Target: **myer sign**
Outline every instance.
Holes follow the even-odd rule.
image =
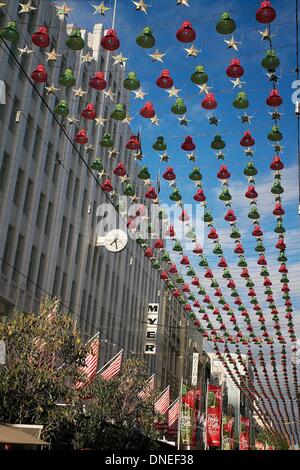
[[[150,303],[152,304],[148,304],[147,316],[146,323],[146,336],[144,352],[146,354],[152,354],[152,355],[156,354],[156,346],[158,327],[158,322],[159,304]]]

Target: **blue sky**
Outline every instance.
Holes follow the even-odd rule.
[[[238,217],[238,226],[241,232],[250,268],[250,273],[256,283],[262,305],[265,305],[256,252],[254,251],[255,241],[251,235],[252,225],[247,216],[250,202],[243,196],[248,186],[243,171],[248,161],[239,142],[246,130],[250,130],[256,142],[253,162],[258,170],[256,186],[259,194],[258,204],[261,215],[261,226],[265,234],[266,256],[269,264],[276,301],[283,312],[283,303],[281,299],[277,257],[278,253],[274,246],[277,238],[274,229],[276,221],[273,215],[274,197],[270,192],[273,176],[269,166],[275,153],[267,138],[273,124],[265,101],[272,87],[260,63],[270,43],[262,41],[258,31],[264,30],[264,26],[256,22],[255,14],[260,2],[190,0],[190,7],[176,6],[176,0],[149,0],[150,7],[147,14],[136,12],[131,0],[119,0],[115,27],[121,42],[120,52],[128,58],[127,71],[135,71],[147,96],[144,101],[132,99],[130,113],[134,118],[132,122],[133,133],[137,133],[141,125],[144,157],[142,164],[148,166],[153,180],[169,166],[173,167],[177,176],[177,182],[186,204],[193,204],[193,195],[197,191],[187,176],[195,165],[189,161],[180,147],[186,136],[191,135],[197,146],[195,153],[203,176],[203,187],[215,219],[215,224],[225,251],[225,256],[240,287],[240,292],[245,294],[244,283],[238,279],[240,271],[236,268],[237,256],[233,254],[234,242],[229,237],[229,224],[223,220],[225,213],[224,203],[217,199],[222,186],[216,176],[221,164],[210,147],[211,142],[216,134],[220,134],[226,143],[225,154],[225,163],[231,173],[230,189],[233,196],[232,205]],[[272,24],[273,46],[281,60],[279,90],[284,102],[280,109],[283,114],[280,124],[283,140],[284,151],[282,158],[286,166],[282,181],[286,191],[283,197],[285,210],[284,225],[287,230],[286,238],[295,322],[298,330],[300,326],[297,315],[300,303],[299,281],[300,269],[297,163],[296,140],[296,120],[294,116],[294,106],[291,100],[292,83],[295,78],[295,47],[294,2],[282,2],[275,0],[271,2],[277,11],[277,20]],[[218,102],[218,107],[214,113],[220,120],[218,127],[210,125],[207,118],[209,114],[200,106],[203,96],[189,78],[197,65],[204,65],[209,77],[208,83]],[[154,83],[164,68],[169,69],[176,88],[181,89],[180,95],[187,106],[187,118],[192,121],[187,128],[179,125],[177,118],[170,110],[175,100]],[[90,2],[82,0],[68,3],[74,10],[69,16],[70,21],[85,29],[92,30],[94,24],[103,22],[106,28],[111,27],[112,9],[105,16],[93,15],[94,10],[90,3],[99,5],[99,1]],[[238,25],[233,37],[240,43],[238,52],[227,48],[224,39],[229,39],[216,32],[215,25],[219,17],[224,11],[229,11]],[[176,32],[184,20],[190,20],[197,33],[195,46],[202,51],[197,58],[188,57],[183,47],[189,47],[176,41]],[[245,70],[243,90],[235,89],[225,73],[227,67],[233,57],[239,58]],[[245,91],[251,104],[246,113],[254,116],[251,126],[243,124],[238,117],[242,112],[235,109],[232,104],[238,91]],[[136,37],[145,26],[152,26],[157,45],[151,51],[140,48],[136,43]],[[139,116],[139,111],[147,100],[152,100],[161,126],[154,126]],[[164,136],[171,158],[168,163],[161,163],[158,154],[151,148],[158,135]],[[219,258],[211,253],[211,243],[205,240],[208,259],[218,278],[222,282],[220,269],[215,269]],[[152,62],[148,55],[157,49],[165,54],[164,63]],[[161,202],[169,203],[170,190],[167,183],[162,181]],[[113,0],[107,0],[105,4],[111,8]]]

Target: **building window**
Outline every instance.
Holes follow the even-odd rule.
[[[69,229],[67,244],[66,249],[66,253],[69,254],[73,239],[73,234],[74,228],[72,224],[70,224]]]
[[[43,284],[45,272],[45,268],[46,256],[43,254],[41,254],[39,266],[37,281],[36,292],[35,291],[36,296],[38,296],[43,293],[42,287],[43,289]]]
[[[47,214],[46,218],[45,229],[44,233],[48,236],[51,228],[53,215],[53,204],[50,202],[49,201]]]
[[[10,119],[9,124],[9,128],[12,133],[14,132],[16,124],[17,113],[20,109],[20,100],[15,96],[12,107]]]
[[[5,245],[3,254],[2,267],[2,273],[6,275],[11,268],[10,267],[7,263],[11,263],[12,252],[14,243],[15,229],[13,226],[9,225],[8,227]]]
[[[24,250],[23,252],[24,236],[20,234],[19,235],[16,250],[14,262],[14,268],[12,276],[12,280],[16,282],[17,282],[20,273],[19,273],[21,266]]]
[[[33,181],[30,179],[28,179],[28,181],[25,196],[23,209],[23,213],[27,216],[30,211],[30,210],[32,199],[33,185]]]
[[[92,253],[92,249],[91,245],[89,245],[88,250],[87,258],[86,263],[86,268],[85,270],[87,274],[89,273],[91,258]]]
[[[33,123],[34,121],[31,115],[29,114],[28,114],[24,137],[23,141],[23,145],[26,150],[28,150],[31,139],[33,128]]]
[[[58,151],[55,156],[55,162],[53,172],[52,181],[54,185],[56,185],[59,172],[60,164],[59,160],[60,160],[59,156],[60,158]]]
[[[7,109],[7,104],[0,104],[0,120],[4,122],[6,117]],[[6,97],[10,96],[10,88],[7,84],[5,81],[5,83]]]
[[[0,191],[6,192],[5,191],[7,184],[8,179],[9,163],[10,163],[9,160],[10,159],[9,155],[5,152],[4,153],[2,163],[0,171]]]
[[[73,172],[70,168],[68,181],[67,185],[66,196],[67,199],[69,199],[71,190],[72,180],[72,176]]]
[[[56,266],[54,279],[53,286],[52,294],[53,296],[57,296],[58,294],[59,281],[60,275],[60,268],[57,266]]]
[[[34,145],[32,153],[32,158],[36,161],[39,155],[42,144],[42,130],[38,127],[37,127],[35,135]]]
[[[63,216],[62,222],[61,229],[60,237],[59,246],[62,247],[65,240],[66,234],[66,217]]]
[[[36,222],[36,226],[40,228],[42,224],[44,214],[45,204],[45,195],[42,193],[41,192],[39,203],[37,214]]]
[[[84,217],[87,211],[87,191],[85,188],[82,202],[81,216]]]
[[[34,281],[35,275],[36,266],[37,254],[37,248],[33,245],[32,247],[29,264],[27,278],[28,276],[27,283],[27,290],[32,292],[34,284],[30,281]]]
[[[83,235],[79,234],[78,239],[76,252],[75,259],[75,264],[77,264],[79,260],[81,255],[82,241],[82,236]]]
[[[48,147],[45,162],[44,170],[45,174],[49,175],[50,170],[52,162],[53,154],[52,156],[53,150],[53,146],[50,142],[48,145]]]
[[[78,200],[79,192],[79,179],[80,178],[76,177],[74,188],[73,199],[73,207],[76,208]]]
[[[19,205],[21,199],[24,182],[24,172],[23,170],[19,168],[16,181],[14,194],[13,199],[14,204],[17,206]]]
[[[81,304],[81,308],[80,313],[81,317],[85,317],[86,307],[86,290],[84,289],[83,291]]]
[[[72,284],[70,300],[70,309],[73,310],[74,310],[75,304],[75,300],[76,286],[76,282],[74,281],[73,280]]]
[[[66,300],[64,299],[67,285],[67,274],[64,272],[63,274],[61,288],[60,296],[63,301]]]
[[[102,258],[99,254],[98,264],[97,273],[97,278],[96,282],[98,286],[100,282],[101,269],[102,267]]]

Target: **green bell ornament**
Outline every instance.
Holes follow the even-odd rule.
[[[110,117],[113,119],[121,121],[125,119],[127,114],[126,111],[125,106],[121,104],[117,104],[115,107],[114,111],[111,113]]]
[[[192,82],[198,85],[204,85],[208,80],[208,76],[205,71],[203,66],[199,65],[200,66],[197,66],[194,73],[192,74],[191,79]]]
[[[184,280],[182,276],[180,275],[179,274],[176,278],[176,282],[179,284],[184,284]]]
[[[196,239],[196,234],[193,228],[190,228],[185,235],[188,238],[194,240]]]
[[[102,140],[100,141],[100,145],[103,147],[108,148],[112,148],[113,146],[113,141],[110,134],[109,133],[105,133]]]
[[[142,246],[143,244],[144,246],[146,242],[145,239],[143,239],[140,235],[136,240],[137,243]]]
[[[155,260],[152,264],[153,268],[157,270],[159,270],[161,266],[160,265],[159,261],[157,260]]]
[[[170,262],[171,258],[170,260],[170,256],[169,254],[165,249],[162,253],[161,260],[164,262]]]
[[[282,295],[283,300],[290,300],[290,296],[289,293],[285,292],[287,293],[284,293],[283,297]]]
[[[188,300],[193,301],[195,300],[195,296],[192,292],[188,297]]]
[[[211,282],[211,288],[215,289],[219,288],[219,284],[217,280],[215,279],[214,278]]]
[[[187,109],[184,102],[182,98],[177,98],[175,103],[172,107],[171,110],[174,114],[178,115],[182,115],[186,113]]]
[[[233,226],[232,231],[230,235],[230,238],[235,239],[240,239],[241,237],[241,235],[236,227],[234,227]]]
[[[281,252],[278,258],[278,261],[282,263],[284,263],[288,261],[287,256],[286,258],[285,252]]]
[[[124,80],[123,84],[124,88],[131,91],[136,90],[140,88],[140,81],[138,80],[135,72],[129,72],[127,78]]]
[[[70,113],[69,112],[68,104],[66,100],[60,100],[58,104],[55,106],[54,111],[57,114],[62,116],[66,116]]]
[[[268,135],[268,139],[273,142],[277,142],[282,140],[283,138],[283,136],[279,129],[277,125],[274,125],[272,128],[271,132]]]
[[[153,229],[153,225],[151,224],[152,223],[148,224],[147,230],[148,234],[150,234],[154,233]]]
[[[222,255],[223,253],[222,247],[221,246],[219,242],[215,243],[213,251],[214,254],[218,255]]]
[[[175,288],[175,286],[173,282],[174,281],[168,280],[167,283],[168,288],[171,289],[171,290]]]
[[[279,67],[280,63],[280,61],[276,54],[274,50],[267,50],[266,55],[263,59],[261,63],[264,68],[271,72],[275,72],[276,68]]]
[[[216,320],[217,322],[222,323],[223,321],[222,316],[221,315],[217,315]]]
[[[73,50],[80,50],[84,48],[85,44],[84,40],[82,38],[80,29],[74,28],[73,29],[66,39],[66,46]]]
[[[269,287],[265,289],[264,294],[267,295],[273,295],[273,292],[271,288]]]
[[[281,278],[280,282],[284,284],[288,284],[289,282],[289,280],[286,274],[283,274]]]
[[[62,76],[60,76],[59,81],[59,83],[63,86],[67,88],[74,86],[76,82],[76,80],[73,74],[72,69],[68,68],[64,71],[64,72]]]
[[[246,287],[249,288],[253,288],[254,286],[254,284],[251,278],[248,278],[246,283]]]
[[[211,144],[211,148],[215,150],[219,150],[224,149],[226,144],[225,143],[222,139],[220,135],[216,135],[214,138],[214,139]]]
[[[204,296],[206,295],[206,291],[204,287],[200,287],[200,288],[198,292],[199,295]]]
[[[258,240],[256,245],[255,250],[256,252],[261,253],[265,252],[265,248],[262,241],[260,240]]]
[[[248,266],[248,262],[247,264],[245,257],[244,256],[240,256],[238,264],[238,266],[243,268]]]
[[[223,305],[227,304],[226,303],[225,299],[223,298],[225,297],[221,297],[218,302],[218,304]]]
[[[149,172],[147,167],[145,165],[138,174],[138,178],[144,180],[149,180],[151,176]]]
[[[5,27],[0,30],[0,36],[7,41],[14,43],[18,42],[20,36],[16,26],[16,22],[14,21],[9,21]]]
[[[233,103],[233,106],[238,109],[245,109],[249,107],[249,102],[248,100],[245,92],[239,92],[236,98]]]
[[[278,234],[282,234],[286,232],[286,231],[283,225],[282,220],[279,219],[277,222],[277,224],[274,230],[274,232]]]
[[[177,240],[176,239],[173,249],[173,251],[178,252],[182,252],[183,250],[183,249],[179,241]]]
[[[159,212],[159,219],[162,220],[167,220],[168,218],[168,216],[165,210],[163,209],[162,208]]]
[[[230,193],[228,188],[224,187],[223,187],[222,191],[219,197],[219,198],[221,201],[225,201],[226,202],[231,200],[232,198],[231,194]]]
[[[209,210],[205,209],[203,221],[204,219],[204,222],[209,223],[213,222],[213,218],[211,212]]]
[[[124,191],[124,195],[129,196],[131,197],[135,195],[135,190],[132,184],[127,184],[125,187]]]
[[[191,277],[196,275],[196,274],[193,268],[192,267],[187,271],[186,275],[187,273],[187,276],[191,276]]]
[[[201,181],[202,179],[202,175],[199,168],[197,167],[195,167],[192,172],[191,174],[190,172],[189,179],[191,179],[193,181]]]
[[[258,175],[257,174],[257,170],[254,166],[252,162],[249,162],[247,165],[247,166],[244,171],[244,173],[245,175],[250,177]]]
[[[156,141],[153,145],[152,148],[157,151],[163,152],[164,151],[167,149],[167,146],[165,142],[164,143],[164,138],[163,136],[159,136]]]
[[[251,208],[250,212],[248,214],[248,218],[252,219],[253,220],[258,220],[260,217],[260,215],[256,206],[257,205],[253,205]]]
[[[225,268],[223,273],[222,277],[226,279],[230,279],[232,277],[228,268]]]
[[[229,13],[228,12],[224,12],[221,17],[218,21],[216,25],[216,29],[218,33],[225,35],[229,35],[233,33],[236,29],[236,25],[235,21],[231,18]]]
[[[282,194],[284,191],[284,189],[281,184],[280,180],[276,180],[274,183],[274,184],[271,189],[271,192],[274,194],[279,195],[277,194]]]
[[[96,171],[101,172],[103,171],[103,165],[100,159],[98,157],[96,160],[91,163],[91,169]]]
[[[152,29],[149,27],[145,27],[140,35],[138,35],[136,39],[136,43],[141,47],[147,49],[154,47],[155,43],[155,38],[154,38]]]
[[[250,301],[251,304],[253,305],[257,305],[258,304],[258,300],[256,298],[252,298]]]
[[[204,267],[208,267],[208,262],[206,258],[207,257],[201,256],[199,264],[199,266]]]
[[[269,272],[266,267],[262,267],[260,275],[263,277],[267,277],[269,276]]]
[[[176,187],[173,191],[173,193],[169,196],[170,200],[171,200],[176,202],[181,200],[182,198],[182,197],[178,189]]]

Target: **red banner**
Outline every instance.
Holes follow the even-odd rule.
[[[240,420],[241,425],[240,436],[240,444],[239,446],[240,450],[250,450],[250,419],[248,418],[241,417],[241,422]]]
[[[201,397],[202,393],[201,389],[198,389],[194,391],[195,400],[194,415],[192,438],[191,446],[196,447],[198,438],[198,426],[201,408]]]
[[[234,430],[234,418],[224,417],[223,420],[223,440],[222,444],[223,450],[233,450],[234,448],[233,432]]]
[[[219,447],[221,444],[221,429],[222,407],[222,387],[218,386],[214,386],[209,384],[208,387],[207,405],[206,424],[206,429],[207,447]]]

